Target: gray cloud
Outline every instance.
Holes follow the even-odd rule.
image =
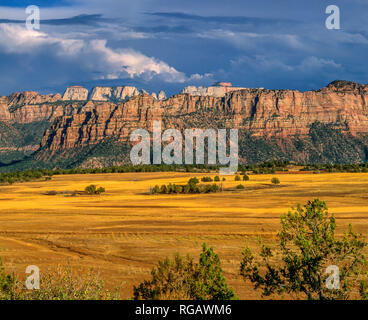
[[[113,21],[113,19],[109,19],[103,18],[103,14],[83,14],[79,15],[67,18],[55,19],[45,19],[40,21],[41,24],[58,26],[71,25],[83,25],[96,26],[103,22],[109,22]],[[5,23],[24,24],[26,20],[6,19],[0,19],[0,23]]]

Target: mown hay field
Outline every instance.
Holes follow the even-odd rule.
[[[336,215],[339,234],[352,222],[356,230],[368,236],[368,173],[251,175],[248,182],[237,182],[230,175],[223,184],[225,188],[234,187],[240,183],[245,184],[245,189],[212,194],[184,195],[148,195],[149,188],[158,185],[171,183],[184,184],[192,177],[213,176],[217,174],[161,173],[139,173],[54,176],[52,181],[29,182],[0,187],[0,253],[8,270],[23,276],[27,265],[38,265],[42,273],[62,265],[69,265],[80,273],[86,272],[91,268],[98,270],[109,288],[124,282],[124,298],[132,297],[132,287],[150,276],[150,271],[157,261],[175,253],[190,254],[197,259],[204,241],[220,255],[226,278],[241,299],[252,299],[261,297],[250,285],[245,285],[238,274],[242,248],[247,244],[255,248],[259,235],[273,244],[279,225],[280,216],[299,203],[303,204],[308,200],[319,198],[326,201],[331,213]],[[77,190],[81,191],[92,183],[106,188],[106,193],[100,196],[72,195],[67,194],[45,195],[50,191],[64,192]],[[273,186],[270,181],[275,175],[282,183],[278,186]]]

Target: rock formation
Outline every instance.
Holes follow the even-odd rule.
[[[213,86],[207,87],[201,87],[189,86],[183,89],[182,93],[187,94],[189,94],[195,96],[206,96],[223,97],[227,94],[232,92],[241,90],[246,88],[237,87],[233,87],[231,83],[223,82],[217,82],[219,83],[215,83]]]
[[[158,100],[161,100],[159,101],[167,99],[166,93],[165,92],[161,90],[158,95]]]
[[[73,86],[68,88],[67,88],[63,96],[63,100],[66,101],[72,101],[72,100],[76,101],[80,101],[87,100],[88,96],[88,90],[80,86]]]
[[[276,141],[281,149],[285,150],[294,140],[307,139],[313,123],[331,124],[343,134],[350,137],[355,145],[359,159],[364,159],[364,153],[368,157],[368,145],[359,138],[368,137],[368,86],[346,81],[335,81],[320,90],[303,92],[291,90],[243,89],[227,86],[218,86],[205,89],[198,95],[187,89],[185,93],[179,94],[166,99],[166,95],[161,91],[157,97],[139,91],[133,87],[97,87],[92,91],[90,100],[76,102],[81,96],[81,92],[70,90],[67,96],[73,98],[71,102],[61,101],[60,95],[39,95],[33,92],[17,93],[0,98],[0,121],[7,125],[33,123],[39,121],[47,121],[51,124],[42,137],[40,150],[37,154],[38,159],[47,159],[57,153],[73,150],[77,152],[81,147],[97,145],[108,138],[123,142],[127,141],[131,131],[138,128],[151,129],[153,119],[161,119],[165,128],[173,127],[178,129],[191,128],[212,128],[217,126],[223,128],[236,128],[252,137],[264,141]],[[309,159],[308,151],[293,148],[292,159]],[[223,93],[226,87],[230,92]]]

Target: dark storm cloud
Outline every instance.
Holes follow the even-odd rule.
[[[15,7],[37,4],[37,0],[27,1],[2,1],[0,5],[12,6],[4,9],[0,26],[0,61],[0,95],[22,89],[43,89],[61,91],[68,85],[132,84],[150,90],[164,89],[173,94],[186,85],[209,85],[215,80],[229,81],[236,85],[251,87],[317,89],[336,79],[341,79],[367,83],[368,79],[368,66],[365,61],[368,50],[367,0],[337,1],[341,14],[342,30],[326,30],[325,23],[327,16],[326,7],[332,3],[328,0],[297,1],[293,0],[234,0],[230,1],[216,0],[92,0],[38,1],[41,6],[41,28],[39,37],[21,38],[13,42],[15,31],[11,29],[2,29],[6,24],[21,27],[20,19],[24,17],[24,9],[14,14]],[[163,70],[161,76],[148,71],[149,77],[142,77],[138,66],[146,64],[148,70]],[[128,76],[116,69],[124,63],[134,67],[133,75]],[[178,81],[168,82],[162,79],[162,74],[173,75]],[[106,41],[96,43],[91,47],[93,39]],[[62,8],[54,8],[58,3]],[[27,47],[28,41],[32,46]]]
[[[66,0],[1,0],[0,5],[0,6],[9,7],[26,7],[32,5],[34,5],[46,7],[56,7],[72,5],[72,1]]]
[[[138,32],[151,33],[168,33],[168,34],[172,33],[185,34],[189,34],[194,32],[194,29],[186,25],[177,25],[173,26],[163,25],[159,25],[157,26],[143,26],[133,27],[134,30]]]
[[[252,25],[267,24],[288,23],[293,23],[297,22],[290,19],[265,18],[256,17],[236,16],[204,16],[184,13],[178,12],[156,12],[152,13],[146,13],[146,14],[163,18],[167,19],[182,20],[193,21],[207,23],[232,24],[243,24],[247,25],[252,24]]]
[[[86,25],[95,26],[101,23],[102,22],[112,22],[113,20],[114,19],[109,19],[103,18],[102,14],[83,14],[79,15],[67,18],[55,19],[45,19],[40,21],[41,24],[50,25],[61,26],[66,25]],[[6,19],[0,19],[0,23],[13,23],[24,24],[24,20]]]

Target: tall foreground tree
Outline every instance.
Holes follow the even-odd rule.
[[[339,239],[335,237],[336,223],[334,216],[328,214],[328,209],[325,202],[316,199],[308,202],[304,207],[300,206],[281,217],[281,230],[278,234],[279,248],[277,253],[268,246],[261,243],[260,253],[258,257],[254,256],[249,246],[245,248],[240,268],[240,272],[245,281],[250,281],[256,289],[262,290],[263,296],[280,295],[287,295],[298,298],[317,299],[349,299],[350,296],[368,298],[367,271],[367,260],[364,252],[367,245],[362,236],[355,233],[350,225],[348,231]]]

